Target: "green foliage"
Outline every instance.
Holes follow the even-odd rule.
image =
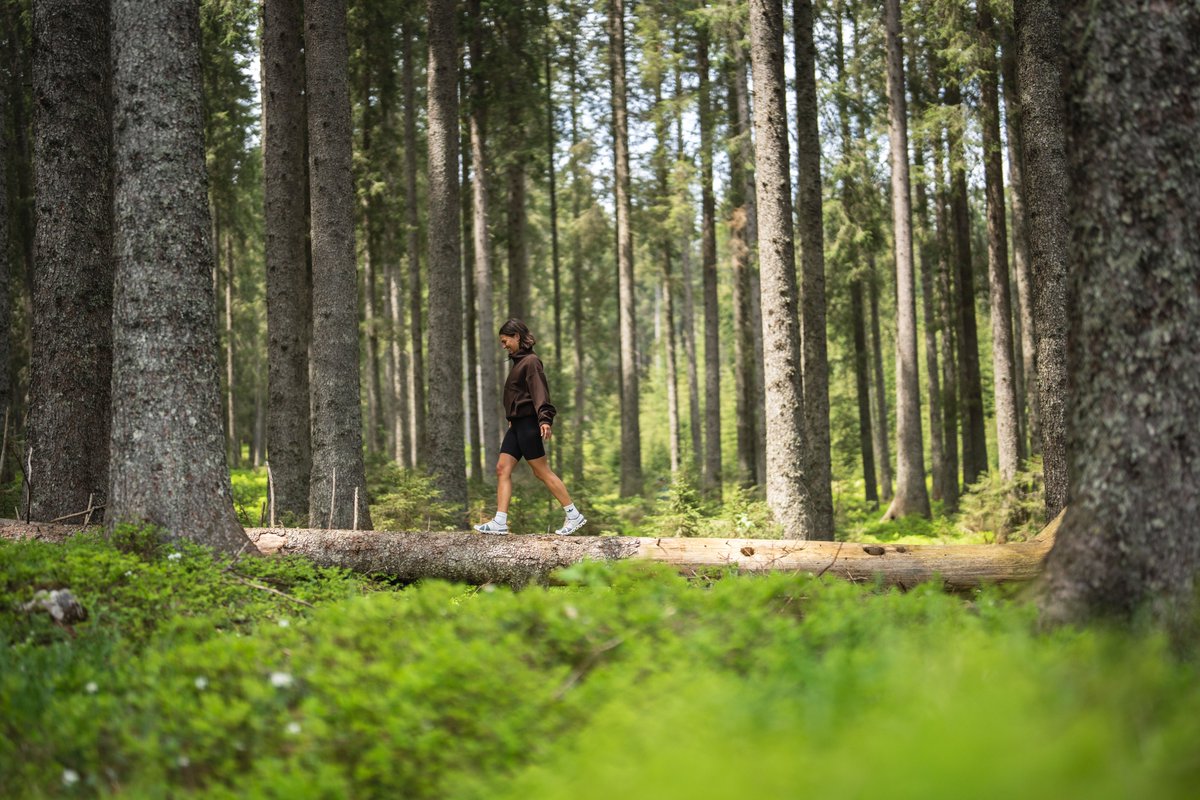
[[[259,527],[262,523],[263,510],[268,500],[268,477],[266,469],[232,469],[231,480],[234,506],[240,523],[245,527]],[[277,525],[282,522],[277,519]]]
[[[1041,457],[1035,457],[1009,481],[1001,480],[998,471],[988,472],[961,497],[961,525],[968,530],[982,534],[985,540],[1001,543],[1008,541],[1024,541],[1036,535],[1045,524],[1045,500]]]
[[[368,458],[366,473],[368,497],[374,527],[378,530],[400,531],[461,529],[460,511],[453,504],[442,502],[440,492],[430,476],[415,470],[405,470],[393,462],[378,458]]]
[[[1196,663],[1179,660],[1155,632],[1035,631],[1033,609],[989,590],[964,600],[924,586],[904,594],[795,575],[735,577],[689,584],[662,565],[582,563],[557,572],[561,588],[475,589],[431,581],[397,592],[360,593],[363,586],[343,575],[284,560],[247,558],[235,568],[319,605],[313,610],[243,585],[200,549],[144,560],[87,536],[62,547],[30,542],[0,545],[0,713],[0,777],[8,796],[287,797],[577,797],[880,796],[1188,796],[1200,775],[1193,744],[1200,733],[1200,694]],[[68,582],[93,614],[71,637],[44,619],[15,610],[35,589]]]

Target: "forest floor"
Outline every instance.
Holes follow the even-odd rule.
[[[512,590],[426,581],[407,586],[313,567],[296,557],[217,562],[204,549],[163,546],[147,533],[122,528],[111,542],[83,535],[64,544],[0,541],[0,783],[5,797],[519,798],[934,797],[1192,797],[1200,777],[1200,673],[1195,650],[1152,629],[1038,631],[1033,607],[1000,588],[957,597],[926,585],[904,593],[799,575],[711,576],[689,582],[652,563],[578,564],[558,574],[566,586]],[[66,588],[73,590],[90,616],[69,630],[21,607],[40,589]]]

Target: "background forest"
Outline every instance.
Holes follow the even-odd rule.
[[[498,428],[486,412],[507,367],[493,331],[509,315],[525,319],[537,336],[560,417],[550,459],[601,530],[778,535],[762,501],[766,466],[747,9],[744,4],[643,3],[628,11],[626,43],[629,175],[613,170],[612,41],[605,9],[582,4],[477,3],[460,6],[461,86],[464,464],[475,522],[490,510]],[[931,0],[903,5],[917,295],[920,450],[935,516],[957,512],[959,493],[991,470],[993,489],[1011,497],[1001,518],[972,519],[971,526],[1002,537],[1040,525],[1037,492],[1043,439],[1037,411],[1028,227],[1023,203],[1011,7]],[[804,206],[801,184],[796,207],[820,217],[828,349],[829,449],[834,513],[806,533],[821,538],[858,531],[891,501],[900,449],[914,444],[897,442],[897,289],[890,204],[884,17],[875,3],[823,2],[813,8],[811,52],[804,56],[789,18],[785,36],[789,131],[802,130],[798,114],[813,115],[820,149],[820,204]],[[444,324],[428,300],[428,183],[426,25],[423,6],[407,2],[351,2],[348,17],[362,429],[375,527],[456,526],[462,489],[450,489],[438,468],[430,486],[427,417],[446,400],[427,369],[429,326]],[[215,0],[201,4],[204,112],[225,437],[244,523],[263,521],[269,416],[266,242],[277,236],[264,216],[259,5]],[[16,1],[6,4],[10,121],[6,157],[12,238],[11,416],[6,475],[22,452],[29,383],[31,241],[29,8]],[[619,176],[629,180],[633,315],[620,322],[615,193]],[[293,468],[280,454],[273,461],[281,522],[308,518],[303,462]],[[550,530],[556,517],[537,482],[519,487],[515,516],[524,531]],[[1011,372],[1015,420],[1004,419],[1020,462],[997,446],[994,363]],[[994,347],[988,262],[998,260],[1009,338]],[[622,362],[634,359],[638,384],[633,421],[622,415]],[[815,105],[797,109],[796,65],[815,66]],[[1000,163],[999,212],[984,195]],[[962,344],[967,320],[978,332],[974,348]],[[635,423],[640,458],[623,438]],[[423,500],[444,495],[440,515]]]

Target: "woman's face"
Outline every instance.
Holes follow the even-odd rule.
[[[511,354],[517,352],[519,348],[519,344],[520,340],[518,336],[501,334],[499,337],[500,344],[505,350]]]

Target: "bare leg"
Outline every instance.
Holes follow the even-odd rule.
[[[564,507],[572,502],[563,482],[551,469],[546,457],[529,460],[529,464],[536,477],[543,482],[552,494]]]
[[[501,453],[496,466],[497,486],[497,511],[507,513],[512,493],[512,482],[511,478],[512,472],[517,463],[517,459],[507,453]]]

